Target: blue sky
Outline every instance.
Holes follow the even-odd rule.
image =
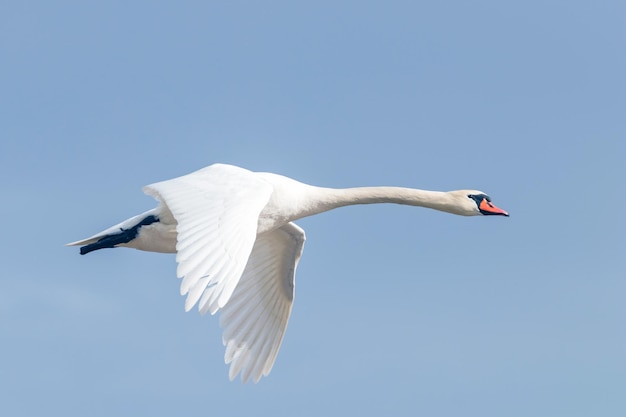
[[[625,199],[623,190],[626,124],[626,5],[620,1],[276,2],[32,2],[0,4],[0,157],[3,272],[0,279],[0,412],[16,416],[206,415],[517,416],[623,416],[626,411]],[[152,199],[140,193],[143,185],[184,174],[215,162],[233,163],[250,169],[280,173],[308,183],[326,186],[395,185],[437,190],[476,188],[489,193],[496,204],[512,213],[510,218],[463,218],[417,208],[386,205],[345,208],[299,221],[308,237],[297,278],[296,300],[287,334],[272,373],[256,385],[228,381],[217,318],[184,312],[173,256],[118,249],[83,256],[63,243],[83,238],[154,206]]]

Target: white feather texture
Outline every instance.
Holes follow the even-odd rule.
[[[304,230],[292,223],[288,223],[280,228],[258,236],[242,277],[231,298],[220,314],[220,323],[224,329],[223,342],[226,347],[225,362],[231,364],[229,376],[232,381],[240,371],[243,382],[252,377],[255,383],[263,376],[268,375],[274,363],[285,332],[293,304],[296,267],[301,255],[305,238]]]
[[[203,313],[209,312],[213,314],[227,303],[243,272],[256,239],[259,214],[266,205],[272,192],[272,187],[249,171],[239,168],[222,165],[213,165],[188,175],[144,187],[145,192],[156,197],[171,212],[177,223],[176,259],[178,263],[177,276],[182,279],[181,295],[187,294],[185,308],[187,312],[199,301],[199,310]]]

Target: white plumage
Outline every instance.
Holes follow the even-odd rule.
[[[471,190],[438,192],[396,187],[368,187],[344,189],[333,189],[310,186],[276,174],[254,172],[228,165],[216,164],[184,176],[146,186],[143,191],[160,201],[159,207],[136,216],[91,237],[68,245],[82,245],[81,254],[104,248],[117,247],[130,247],[142,250],[176,253],[178,278],[182,278],[180,292],[186,297],[185,308],[187,312],[197,304],[200,312],[214,314],[221,309],[220,323],[224,329],[223,342],[226,347],[225,362],[231,364],[229,376],[232,381],[240,372],[244,383],[251,378],[256,382],[271,371],[282,341],[293,304],[295,271],[303,249],[306,233],[292,222],[297,219],[345,205],[389,202],[427,207],[460,215],[509,214],[494,206],[483,192]]]

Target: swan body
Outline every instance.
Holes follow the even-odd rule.
[[[180,295],[187,295],[185,306],[187,312],[197,304],[201,313],[221,311],[220,323],[224,330],[223,342],[226,347],[225,362],[231,364],[229,376],[232,381],[240,372],[244,383],[251,378],[256,382],[271,371],[285,332],[293,303],[295,271],[305,242],[305,232],[292,221],[346,205],[381,203],[393,203],[420,206],[460,215],[509,215],[504,211],[494,206],[488,196],[478,190],[463,190],[443,192],[396,187],[370,187],[335,189],[311,186],[277,174],[255,172],[229,165],[215,164],[190,174],[144,187],[144,192],[158,199],[158,207],[133,217],[86,239],[67,244],[71,246],[81,245],[81,255],[103,248],[128,247],[146,251],[176,253],[178,278],[182,278]]]

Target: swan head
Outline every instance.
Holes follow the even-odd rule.
[[[497,207],[491,202],[491,198],[485,193],[477,190],[461,190],[450,192],[456,200],[456,205],[459,210],[458,214],[467,215],[496,215],[509,216],[509,212]]]

